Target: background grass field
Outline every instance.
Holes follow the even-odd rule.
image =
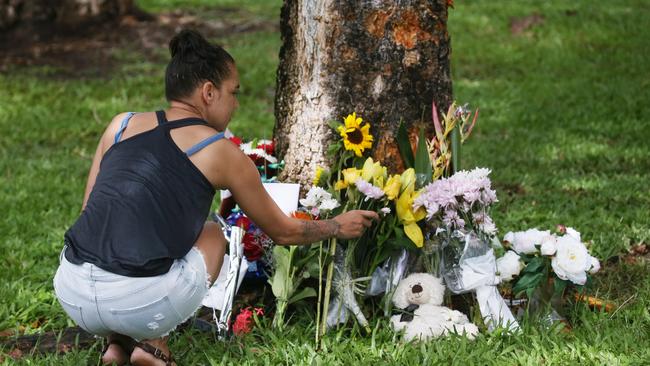
[[[452,67],[455,99],[481,108],[480,124],[463,150],[463,167],[489,167],[500,199],[493,216],[501,233],[533,227],[551,228],[560,223],[578,228],[605,265],[589,292],[624,305],[613,314],[594,312],[577,305],[570,312],[574,330],[567,333],[530,323],[521,336],[486,335],[473,342],[454,337],[424,344],[402,345],[388,329],[386,319],[374,319],[372,336],[362,336],[356,328],[330,333],[321,352],[313,351],[313,320],[308,311],[298,310],[285,333],[273,332],[266,323],[249,335],[226,343],[216,342],[210,335],[185,331],[172,337],[171,350],[182,355],[181,364],[468,364],[650,364],[650,276],[647,258],[630,264],[612,260],[636,244],[650,242],[650,125],[647,121],[650,110],[650,3],[642,0],[594,1],[456,1],[456,8],[450,11],[449,29],[452,39]],[[122,64],[109,75],[97,78],[61,78],[53,68],[14,68],[0,75],[0,203],[4,216],[0,221],[0,330],[19,330],[28,333],[60,329],[72,325],[53,296],[51,279],[56,268],[63,234],[79,213],[86,175],[98,138],[112,115],[127,110],[151,110],[165,106],[162,84],[164,64],[144,60],[137,52],[118,51]],[[248,137],[271,137],[273,124],[273,97],[280,38],[279,32],[263,31],[218,39],[237,59],[242,85],[241,106],[231,125],[235,133]],[[200,10],[207,7],[240,7],[245,17],[278,22],[281,1],[142,0],[138,3],[153,13],[178,8]],[[29,356],[15,361],[5,357],[3,364],[97,364],[100,342],[93,349],[74,351],[63,355]],[[516,35],[511,32],[511,20],[536,13],[544,18],[541,23]]]

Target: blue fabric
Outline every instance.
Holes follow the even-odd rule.
[[[219,140],[223,138],[224,137],[224,133],[222,132],[217,134],[216,134],[205,139],[193,146],[185,152],[188,157],[191,156],[202,149],[210,144]]]
[[[135,113],[133,112],[128,112],[124,119],[122,120],[120,129],[118,131],[115,136],[115,138],[114,143],[115,143],[119,142],[123,133],[127,126],[130,119]]]

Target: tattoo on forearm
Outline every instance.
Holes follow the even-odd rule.
[[[313,221],[308,221],[306,220],[302,221],[302,227],[303,241],[312,243],[323,240],[332,237],[336,236],[339,232],[340,224],[334,220],[330,219],[331,220]]]

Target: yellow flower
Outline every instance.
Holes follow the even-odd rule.
[[[423,247],[423,234],[419,226],[415,223],[411,223],[409,224],[405,224],[404,227],[404,231],[406,235],[416,246],[416,247],[421,248]]]
[[[399,174],[397,175],[392,175],[387,181],[384,187],[383,186],[383,190],[389,200],[394,200],[399,194],[400,189],[401,185],[400,176]]]
[[[413,201],[419,194],[419,192],[410,192],[406,191],[401,194],[396,202],[396,207],[397,215],[404,227],[405,234],[419,248],[423,246],[423,234],[416,222],[422,220],[426,215],[426,211],[422,206],[415,211],[413,209]]]
[[[342,172],[346,186],[346,187],[351,184],[354,184],[361,176],[361,172],[359,169],[353,168],[348,168],[343,170],[342,171]]]
[[[357,117],[354,112],[344,119],[345,126],[339,126],[337,130],[343,139],[345,149],[354,151],[356,156],[361,157],[364,150],[372,147],[373,136],[369,133],[370,125],[367,123],[362,123],[362,119]]]
[[[401,185],[403,193],[404,192],[413,193],[415,189],[415,171],[413,168],[409,168],[402,173],[400,177]]]
[[[348,187],[348,184],[343,180],[338,180],[335,184],[334,189],[337,190],[337,191]]]
[[[385,179],[387,175],[387,168],[381,165],[380,162],[374,162],[372,158],[370,157],[365,160],[363,167],[361,175],[362,179],[368,182],[372,182],[372,184],[380,188],[383,188]]]
[[[324,169],[320,166],[318,166],[316,167],[315,176],[312,183],[316,187],[319,183],[322,176],[322,174],[324,171]]]

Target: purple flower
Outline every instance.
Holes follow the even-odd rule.
[[[384,193],[382,189],[371,184],[363,179],[359,178],[355,183],[359,191],[366,196],[365,201],[366,201],[370,198],[374,199],[378,199],[384,196]]]

